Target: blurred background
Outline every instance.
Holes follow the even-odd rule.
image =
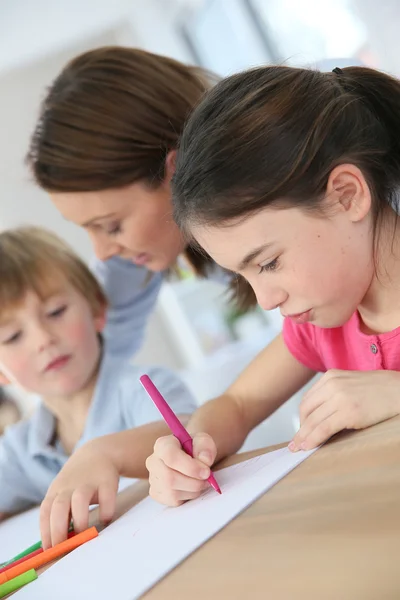
[[[87,261],[91,255],[89,243],[84,232],[62,220],[44,193],[33,185],[23,161],[44,91],[68,60],[87,50],[104,45],[128,45],[171,56],[183,62],[202,65],[222,76],[259,64],[282,63],[295,66],[309,66],[329,70],[336,66],[362,63],[400,75],[398,28],[400,24],[400,3],[394,0],[229,0],[78,0],[1,0],[0,9],[0,228],[30,223],[49,227],[68,240]],[[273,338],[282,326],[279,314],[265,313],[259,309],[246,314],[235,313],[227,305],[225,291],[218,284],[199,281],[183,269],[179,280],[164,284],[157,308],[149,323],[144,347],[134,359],[138,364],[153,363],[165,365],[181,372],[201,402],[223,391],[259,350]],[[247,442],[245,448],[288,440],[297,427],[297,408],[302,394],[298,394],[255,432]],[[11,390],[23,415],[29,409],[29,403],[19,390]]]

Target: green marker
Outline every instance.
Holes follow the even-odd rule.
[[[11,564],[33,552],[42,548],[42,542],[40,541],[32,545],[11,559],[5,562],[0,564],[0,568],[2,568],[11,565]],[[73,530],[73,525],[71,522],[68,532],[71,533]]]
[[[37,579],[37,575],[36,570],[32,569],[16,577],[5,583],[0,586],[0,598],[3,598],[9,594],[19,589],[25,585]]]
[[[41,548],[42,546],[42,542],[40,541],[31,546],[8,561],[7,561],[0,566],[0,568],[2,568],[11,564],[16,561]]]

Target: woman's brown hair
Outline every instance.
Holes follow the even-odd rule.
[[[185,65],[173,59],[134,48],[122,47],[103,47],[85,53],[75,58],[67,65],[49,88],[42,104],[38,121],[31,139],[27,160],[37,184],[48,192],[76,192],[95,191],[122,187],[138,181],[145,181],[156,188],[164,178],[165,160],[169,151],[177,148],[179,138],[186,120],[203,95],[216,80],[215,76],[198,67]],[[187,258],[199,275],[206,277],[212,267],[211,259],[189,245],[186,251]],[[235,290],[247,303],[247,296],[254,302],[254,295],[244,283],[244,296],[235,282]]]

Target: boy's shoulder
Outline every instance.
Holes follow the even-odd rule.
[[[0,437],[0,445],[3,449],[12,450],[16,455],[24,457],[28,455],[37,456],[47,444],[49,440],[53,436],[55,419],[54,416],[43,404],[39,396],[34,396],[36,407],[30,415],[23,418],[16,423],[6,428],[2,437]]]
[[[6,428],[4,434],[0,438],[0,453],[4,452],[5,448],[11,448],[14,452],[16,454],[26,453],[28,449],[32,430],[34,427],[35,420],[34,415],[30,417],[22,419],[18,422]]]
[[[167,399],[174,411],[178,414],[190,414],[196,409],[196,403],[192,395],[179,376],[167,368],[156,366],[135,365],[124,361],[114,359],[108,356],[104,356],[96,397],[97,401],[97,407],[101,406],[101,412],[103,419],[106,412],[115,414],[118,410],[123,417],[125,428],[137,427],[160,419],[160,414],[140,382],[140,377],[145,374],[149,376],[160,391]]]
[[[104,383],[122,388],[129,384],[131,391],[133,386],[137,386],[137,390],[143,390],[139,379],[142,375],[147,374],[151,377],[155,377],[159,380],[177,380],[178,376],[168,369],[164,367],[156,365],[136,365],[126,360],[108,354],[104,354],[99,379]]]
[[[133,381],[137,380],[139,384],[139,378],[141,374],[139,366],[133,364],[126,359],[122,359],[119,357],[115,357],[111,354],[105,353],[102,358],[102,362],[99,374],[99,379],[104,383],[106,382],[114,386],[118,382],[129,380]]]

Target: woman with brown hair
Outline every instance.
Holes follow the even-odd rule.
[[[184,255],[197,274],[203,277],[222,278],[223,273],[210,258],[187,245],[172,217],[170,182],[174,172],[177,143],[186,119],[215,78],[200,68],[182,64],[172,59],[133,48],[117,47],[103,47],[85,53],[71,60],[50,87],[43,102],[27,158],[36,183],[50,194],[52,201],[65,218],[86,229],[91,239],[97,258],[93,268],[106,290],[111,305],[105,335],[111,351],[122,356],[130,356],[140,347],[147,318],[153,309],[165,273],[175,265],[179,255]],[[251,288],[236,278],[233,282],[235,295],[243,307],[256,303]]]
[[[109,302],[108,320],[104,334],[107,352],[127,359],[140,347],[147,318],[153,309],[164,277],[175,266],[180,255],[184,256],[198,275],[226,280],[230,277],[205,254],[188,245],[172,217],[172,197],[170,183],[175,170],[175,156],[179,138],[187,118],[212,83],[213,76],[198,68],[184,65],[172,59],[132,48],[116,47],[102,47],[80,55],[67,64],[48,90],[42,104],[38,121],[32,137],[27,159],[36,183],[49,194],[54,204],[65,218],[86,229],[92,241],[96,256],[94,271],[102,283]],[[73,497],[72,516],[76,531],[85,528],[89,499],[87,491],[92,483],[94,501],[100,482],[90,463],[96,458],[101,461],[101,470],[111,463],[102,461],[103,451],[95,449],[89,443],[82,447],[82,453],[73,455],[51,486],[41,511],[42,534],[46,541],[59,533],[59,523],[67,522],[70,504],[65,502],[58,513],[55,498]],[[126,440],[132,455],[132,430],[128,430],[120,437],[103,438],[108,450],[124,448]],[[256,301],[253,292],[235,278],[233,291],[242,298],[242,306]],[[105,480],[108,487],[113,479],[107,474]],[[116,490],[110,490],[110,498],[115,497]]]

